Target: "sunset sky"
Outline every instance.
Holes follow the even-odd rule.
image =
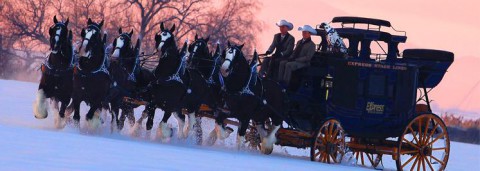
[[[428,48],[452,51],[455,55],[455,61],[444,78],[443,82],[431,93],[437,113],[447,111],[460,113],[470,117],[480,117],[480,46],[479,42],[480,38],[480,1],[470,0],[472,1],[462,0],[451,1],[443,0],[405,0],[399,1],[381,0],[363,0],[359,1],[345,0],[294,0],[261,0],[263,4],[258,16],[265,24],[257,49],[263,53],[271,42],[274,34],[278,32],[275,22],[281,19],[285,19],[293,23],[295,28],[291,32],[297,40],[301,38],[301,33],[297,29],[300,25],[308,24],[314,26],[323,22],[329,22],[334,16],[358,16],[383,19],[390,21],[397,30],[407,31],[408,40],[406,44],[400,46],[400,50],[407,48]],[[318,43],[320,39],[313,39]]]

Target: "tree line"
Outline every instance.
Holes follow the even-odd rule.
[[[258,0],[3,0],[0,4],[0,56],[0,77],[9,72],[8,68],[14,64],[23,66],[20,68],[31,68],[31,63],[40,60],[41,56],[29,54],[31,52],[48,52],[48,29],[53,23],[52,19],[55,14],[60,21],[69,18],[69,28],[74,32],[74,42],[79,41],[81,29],[86,27],[87,19],[91,18],[95,21],[105,20],[104,30],[108,33],[109,43],[114,39],[120,26],[124,30],[134,29],[134,41],[138,38],[142,41],[142,51],[147,53],[154,52],[154,36],[160,29],[160,23],[165,22],[168,26],[175,24],[177,28],[174,34],[179,44],[196,34],[202,37],[210,36],[210,40],[219,41],[223,44],[228,40],[235,43],[246,43],[246,51],[251,52],[258,40],[255,35],[261,32],[263,23],[255,17],[260,8],[261,4]]]

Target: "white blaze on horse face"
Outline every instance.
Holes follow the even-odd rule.
[[[61,32],[61,28],[58,28],[56,31],[55,40],[55,44],[57,44],[59,40]]]
[[[228,76],[229,72],[228,70],[234,57],[235,57],[236,51],[236,49],[229,48],[228,50],[227,48],[227,51],[224,63],[223,63],[221,68],[221,72],[223,76]]]
[[[115,49],[113,55],[112,53],[112,57],[118,58],[120,55],[120,49],[123,48],[124,44],[124,39],[123,41],[122,37],[120,37],[116,39],[116,47],[114,47]]]
[[[165,43],[166,41],[167,40],[173,36],[169,33],[164,31],[164,32],[161,33],[161,42],[160,42],[158,47],[157,48],[157,49],[159,52]]]
[[[198,48],[198,44],[197,44],[194,46],[193,53],[197,53],[196,52]]]
[[[56,47],[58,44],[60,37],[61,32],[61,28],[57,28],[56,32],[55,33],[55,45],[53,49],[52,48],[52,53],[55,53],[53,54],[57,53]]]
[[[96,33],[96,30],[92,29],[86,33],[85,38],[82,44],[82,48],[78,51],[80,51],[80,56],[83,57],[88,57],[89,55],[89,51],[87,54],[86,50],[86,46],[88,45],[90,38],[91,40],[92,35]]]

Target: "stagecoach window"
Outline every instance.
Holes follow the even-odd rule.
[[[372,74],[369,78],[369,83],[368,92],[370,96],[383,96],[385,95],[385,91],[386,85],[385,87],[386,81],[386,76],[384,75],[376,75]]]

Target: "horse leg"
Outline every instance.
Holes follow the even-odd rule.
[[[94,130],[100,126],[101,122],[100,118],[100,114],[102,109],[100,103],[92,103],[90,108],[86,116],[87,123],[88,123],[91,130]]]
[[[135,123],[134,109],[133,107],[129,105],[129,106],[125,108],[125,111],[123,111],[122,112],[123,115],[123,112],[125,112],[125,114],[128,119],[130,126],[133,126]]]
[[[266,135],[268,136],[262,137],[261,149],[262,153],[267,154],[271,154],[273,150],[275,144],[277,140],[276,138],[276,134],[280,128],[281,122],[274,121],[273,123],[273,127],[272,131]],[[263,127],[259,129],[263,129]],[[258,128],[257,126],[257,130],[259,130]]]
[[[135,123],[130,134],[135,137],[139,137],[138,136],[140,133],[140,129],[144,119],[148,117],[148,115],[154,115],[155,113],[155,107],[153,105],[149,104],[146,107],[145,105],[145,110],[143,111],[141,116]],[[154,114],[151,114],[152,113]]]
[[[219,111],[216,111],[215,124],[215,128],[210,133],[208,138],[206,144],[210,146],[214,144],[217,139],[223,140],[227,138],[233,131],[234,130],[228,127],[225,130],[224,120],[226,119],[226,115],[223,113]]]
[[[188,135],[184,133],[185,119],[185,115],[182,114],[180,110],[179,112],[174,112],[173,114],[177,121],[178,127],[178,138],[183,139],[187,137]]]
[[[201,117],[195,117],[195,121],[196,119],[194,126],[193,126],[196,137],[196,143],[197,145],[201,145],[203,141],[203,131],[201,125],[202,124]],[[198,110],[197,113],[199,112]]]
[[[111,112],[112,112],[111,114],[112,118],[111,122],[112,128],[114,123],[117,125],[117,129],[120,130],[122,130],[124,125],[123,122],[122,118],[121,116],[119,120],[120,108],[121,107],[117,104],[112,103],[111,106]],[[122,108],[122,116],[124,112]]]
[[[48,104],[46,101],[46,96],[44,91],[43,88],[39,88],[39,89],[37,92],[36,99],[33,105],[33,110],[35,118],[39,119],[43,119],[47,117],[48,115]]]
[[[153,122],[155,115],[155,109],[151,110],[153,109],[149,109],[147,115],[148,116],[146,124],[146,130],[151,130],[153,126]]]
[[[79,126],[80,120],[80,101],[74,100],[73,102],[74,114],[73,118],[74,120],[74,124],[78,126]]]
[[[120,112],[120,107],[118,103],[117,102],[113,102],[112,104],[111,102],[111,115],[112,119],[111,120],[111,125],[113,129],[114,122],[117,126],[117,129],[120,130],[124,129],[123,128],[123,122],[122,117],[118,118],[118,116]],[[123,113],[123,108],[122,111],[122,116],[124,112]]]
[[[59,114],[60,120],[60,125],[57,125],[61,127],[62,127],[62,128],[66,126],[66,122],[65,113],[68,103],[69,105],[70,99],[71,98],[64,98],[66,99],[62,99],[61,102]]]
[[[249,120],[247,119],[238,120],[240,121],[240,124],[238,128],[238,132],[236,141],[237,149],[239,150],[244,148],[245,142],[245,137],[246,131],[249,125]]]
[[[172,112],[170,111],[165,111],[162,120],[159,124],[159,126],[157,130],[156,139],[159,139],[163,141],[164,142],[168,142],[172,134],[173,129],[167,125],[167,122],[170,117],[172,114]]]
[[[188,125],[185,130],[184,128],[185,133],[184,131],[185,136],[189,137],[190,131],[193,135],[194,129],[194,127],[196,123],[196,113],[194,112],[188,114]]]

